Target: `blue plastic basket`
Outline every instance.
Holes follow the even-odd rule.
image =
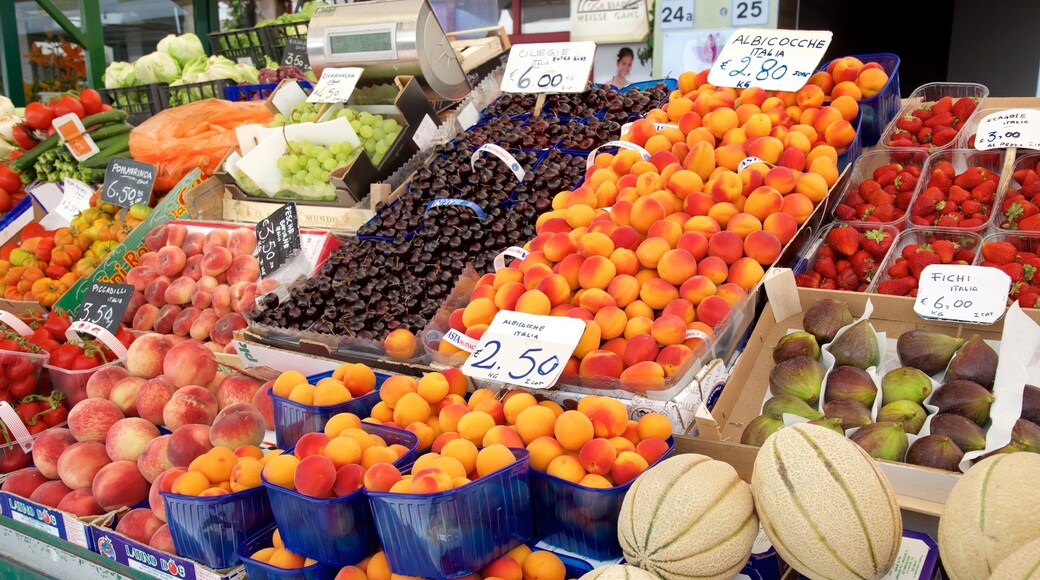
[[[168,524],[177,555],[197,561],[212,568],[221,569],[237,565],[239,545],[259,530],[274,521],[266,489],[262,486],[230,494],[210,497],[196,497],[162,492]]]
[[[622,551],[618,539],[617,523],[624,497],[633,482],[607,489],[597,489],[586,487],[537,471],[531,471],[532,498],[537,536],[539,540],[560,548],[597,560],[610,560],[622,557]],[[675,446],[674,438],[670,437],[668,441],[669,449],[654,465],[670,456]]]
[[[280,530],[284,546],[293,552],[323,563],[342,567],[355,564],[380,548],[368,500],[360,490],[346,496],[329,499],[317,499],[263,480],[269,495],[274,516]],[[417,437],[408,431],[362,422],[362,430],[381,437],[389,444],[400,444],[409,448],[409,452],[393,463],[403,471],[413,464],[416,458]],[[294,449],[288,449],[285,453],[292,453]]]
[[[243,542],[238,549],[238,555],[245,568],[246,574],[249,580],[331,580],[337,575],[339,568],[323,564],[319,562],[299,569],[283,569],[266,563],[251,559],[251,555],[259,550],[273,546],[272,537],[276,527],[271,524]]]
[[[255,100],[265,100],[280,83],[266,83],[264,84],[242,85],[230,85],[224,88],[224,93],[225,99],[229,101],[235,102]],[[301,87],[307,91],[311,90],[312,86],[310,82],[297,80]],[[258,98],[252,99],[252,93],[256,93]]]
[[[390,375],[379,371],[374,371],[376,378],[375,391],[336,405],[320,406],[304,405],[276,395],[269,389],[272,402],[276,436],[278,447],[282,449],[293,447],[302,436],[308,433],[321,431],[332,416],[341,413],[352,413],[361,418],[367,418],[376,404],[380,401],[378,391],[381,386]],[[332,371],[306,377],[309,383],[314,384],[318,381],[332,376]]]
[[[369,499],[380,541],[385,551],[390,568],[397,574],[430,578],[456,578],[477,572],[491,562],[532,537],[533,527],[528,479],[529,455],[524,449],[511,449],[517,461],[511,465],[460,488],[428,495],[365,492]]]
[[[864,108],[861,107],[856,117],[852,122],[856,135],[853,141],[846,150],[838,156],[838,169],[839,173],[847,166],[855,162],[862,153],[863,144],[861,136],[861,132],[863,124]]]
[[[862,145],[868,147],[876,145],[889,122],[894,118],[901,108],[901,98],[899,72],[900,59],[897,55],[890,53],[871,53],[873,54],[851,55],[864,63],[875,62],[881,65],[890,78],[880,92],[871,97],[859,100],[860,113],[863,117],[861,139]],[[824,72],[833,60],[823,64],[819,70]]]

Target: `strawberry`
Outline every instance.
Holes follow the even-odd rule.
[[[881,204],[876,207],[872,215],[874,217],[881,222],[889,222],[894,221],[901,217],[904,212],[900,211],[891,203],[884,203],[886,204]]]
[[[853,268],[852,264],[849,260],[845,259],[841,259],[835,263],[837,271],[839,273]]]
[[[945,175],[952,181],[956,176],[956,170],[951,161],[944,160],[937,163],[934,168],[935,169],[941,172]]]
[[[968,218],[960,221],[958,227],[965,228],[977,228],[982,226],[986,223],[984,219],[976,218]]]
[[[933,117],[923,122],[924,127],[932,128],[934,132],[942,128],[951,127],[955,121],[952,113],[948,112],[937,113],[933,108]],[[957,134],[955,130],[953,134]]]
[[[930,251],[930,246],[926,245],[928,244],[923,245],[915,244],[910,244],[901,249],[901,255],[904,259],[908,259],[919,251],[924,250]]]
[[[966,215],[980,214],[985,212],[986,207],[976,200],[969,199],[961,203],[961,211]]]
[[[914,190],[900,192],[896,197],[895,206],[905,211],[909,207],[914,194]]]
[[[821,245],[817,251],[817,258],[823,257],[827,257],[833,260],[835,257],[834,251],[829,247],[825,245]]]
[[[930,106],[930,110],[934,116],[943,113],[948,113],[952,111],[953,103],[952,97],[948,96],[944,96]]]
[[[827,279],[822,281],[818,287],[821,289],[832,290],[837,290],[838,288],[835,279]]]
[[[877,263],[872,259],[868,259],[856,265],[853,269],[853,271],[859,282],[869,283],[874,277],[877,271]]]
[[[913,216],[924,217],[929,215],[935,212],[935,202],[930,198],[925,196],[921,196],[915,200],[910,211]]]
[[[983,244],[982,249],[982,254],[986,260],[997,265],[1001,265],[1010,263],[1014,261],[1018,253],[1017,248],[1009,242],[1003,241],[997,242],[988,242]]]
[[[931,143],[933,130],[932,128],[927,126],[922,128],[914,135],[918,143]]]
[[[869,193],[865,196],[867,203],[874,205],[890,204],[894,201],[894,197],[890,194],[882,189],[878,189]]]
[[[948,199],[960,204],[967,200],[971,199],[971,192],[967,189],[955,184],[950,189],[948,195]]]
[[[835,211],[836,218],[841,221],[854,221],[858,218],[855,209],[848,205],[843,203],[838,205]]]
[[[819,274],[824,278],[833,278],[838,275],[833,258],[825,257],[817,259],[813,267],[813,271]]]
[[[844,271],[839,274],[835,281],[839,289],[844,290],[853,290],[860,285],[860,280],[855,271],[850,269]]]
[[[923,121],[930,119],[933,115],[930,109],[921,107],[911,112],[911,115],[920,119]]]
[[[1040,307],[1040,294],[1027,293],[1019,294],[1018,301],[1019,305],[1024,308],[1035,308]]]
[[[937,147],[941,147],[953,142],[956,138],[958,133],[957,129],[949,127],[941,127],[934,130],[931,139],[931,144]]]
[[[911,191],[917,186],[918,177],[911,172],[905,170],[898,174],[898,175],[893,182],[898,192]]]
[[[984,204],[988,205],[993,203],[997,186],[997,182],[992,180],[987,180],[972,189],[972,198]]]
[[[985,169],[981,167],[971,167],[954,179],[954,184],[964,189],[971,190],[983,182],[992,179],[992,175]]]
[[[1025,231],[1040,231],[1040,214],[1036,214],[1025,218],[1018,222],[1018,229]]]
[[[887,273],[892,278],[899,278],[909,276],[909,264],[908,260],[900,258],[890,267]]]
[[[936,226],[941,227],[959,227],[960,221],[960,216],[957,214],[942,214],[939,218],[935,223]]]
[[[833,228],[827,233],[826,240],[827,244],[836,252],[850,257],[859,247],[861,234],[853,228],[848,226],[839,226]]]
[[[1020,283],[1025,281],[1025,274],[1024,267],[1020,264],[1016,262],[1011,262],[997,266],[997,268],[1006,273],[1010,277],[1013,284]]]
[[[865,250],[877,260],[881,260],[886,255],[892,244],[893,237],[882,228],[865,231],[863,243],[862,244],[863,249]]]
[[[954,261],[956,252],[959,246],[955,243],[948,240],[940,239],[934,241],[930,244],[933,250],[939,258],[941,263],[946,264],[952,263]]]
[[[1022,263],[1024,274],[1024,280],[1027,282],[1031,282],[1035,274],[1038,270],[1036,266],[1029,264]]]
[[[878,285],[877,292],[881,294],[904,296],[917,287],[917,281],[911,277],[902,277],[883,281]]]
[[[937,168],[932,171],[929,177],[928,186],[929,188],[934,187],[938,188],[944,191],[949,189],[953,184],[953,178],[943,171]]]
[[[799,274],[795,277],[797,287],[807,287],[814,288],[819,287],[821,280],[821,276],[817,273],[812,272],[808,273]]]
[[[911,133],[915,133],[923,126],[923,121],[918,117],[909,114],[901,117],[896,121],[896,127],[903,131]]]
[[[956,117],[962,122],[967,120],[969,116],[973,113],[977,105],[976,101],[972,98],[968,97],[962,97],[953,104],[951,111],[955,117]]]
[[[920,251],[909,258],[909,266],[912,277],[919,279],[922,272],[928,265],[936,264],[940,264],[941,262],[938,256],[933,251]]]
[[[955,261],[961,261],[965,262],[970,263],[975,259],[975,252],[969,249],[959,249],[955,254]]]

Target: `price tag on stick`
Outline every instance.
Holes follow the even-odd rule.
[[[804,86],[819,64],[832,38],[832,33],[828,31],[742,28],[736,31],[728,40],[709,72],[708,82],[718,86],[742,88],[757,87],[769,90],[796,91]]]
[[[1009,109],[988,115],[980,121],[976,133],[974,145],[977,150],[984,150],[1003,148],[1017,148],[1040,149],[1040,109]]]
[[[127,284],[117,284],[93,283],[86,293],[75,314],[76,321],[99,326],[114,334],[118,331],[121,322],[134,293],[134,286]]]
[[[257,222],[256,227],[257,246],[256,250],[262,277],[268,277],[285,263],[301,249],[301,244],[298,217],[295,203],[291,202],[285,204],[267,217]]]
[[[554,385],[585,330],[585,324],[582,320],[563,317],[535,315],[504,310],[498,312],[483,335],[479,344],[466,361],[461,371],[467,376],[536,389],[545,389]]]
[[[946,264],[926,266],[921,275],[914,310],[922,318],[980,324],[993,324],[1004,314],[1011,282],[1010,277],[1001,270],[991,267]]]
[[[105,202],[127,208],[136,204],[147,204],[150,200],[156,179],[156,168],[153,164],[122,158],[114,158],[109,161],[105,174],[105,178],[100,199]]]
[[[596,48],[595,43],[590,41],[580,42],[524,44],[512,45],[501,84],[501,91],[512,93],[575,93],[584,91],[587,86]]]
[[[311,71],[307,47],[307,38],[304,36],[291,36],[286,38],[286,44],[283,50],[281,64],[285,66],[295,67],[304,72]]]
[[[320,79],[307,99],[307,103],[347,103],[358,81],[361,77],[364,69],[355,67],[346,68],[325,68]]]

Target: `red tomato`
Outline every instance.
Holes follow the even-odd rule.
[[[28,104],[25,109],[25,120],[28,125],[34,129],[41,130],[45,130],[51,127],[52,122],[55,117],[65,113],[58,114],[57,111],[41,103],[35,102]]]
[[[32,435],[36,435],[46,430],[49,426],[42,420],[39,420],[34,423],[27,426],[28,432]]]
[[[0,473],[8,473],[26,467],[30,464],[30,456],[23,451],[19,445],[12,445],[4,451],[0,451]]]
[[[0,341],[0,350],[12,351],[13,352],[18,352],[23,351],[21,347],[15,340],[11,339],[4,339]]]
[[[123,344],[124,347],[129,348],[134,340],[135,336],[131,331],[124,326],[120,326],[118,330],[115,335],[118,341]]]
[[[81,119],[85,116],[85,110],[83,105],[79,100],[72,96],[68,95],[64,95],[55,101],[52,101],[52,107],[55,118],[64,116],[70,113],[74,114]]]
[[[73,344],[65,343],[51,353],[49,364],[63,369],[72,370],[73,361],[82,354],[82,349]]]
[[[12,379],[9,389],[12,396],[19,399],[31,395],[37,385],[37,380],[35,376],[30,374],[19,379]]]
[[[36,344],[40,347],[40,348],[49,353],[54,351],[62,345],[57,340],[48,339]]]
[[[9,193],[14,193],[22,189],[22,185],[21,179],[18,174],[5,165],[0,165],[0,189],[2,189]]]
[[[72,367],[73,370],[82,370],[94,368],[103,364],[103,362],[98,354],[94,354],[89,356],[85,354],[80,354],[73,360]]]
[[[100,112],[103,104],[99,93],[92,89],[85,89],[79,94],[79,99],[86,115],[92,115]]]
[[[27,402],[19,403],[16,407],[16,411],[24,424],[28,425],[33,417],[42,411],[43,409],[40,403],[34,401],[32,402]]]
[[[18,357],[11,361],[10,361],[6,368],[6,373],[13,381],[25,376],[32,376],[34,370],[33,365],[26,357]]]
[[[42,421],[48,426],[55,426],[67,420],[68,414],[68,410],[62,406],[52,408],[51,410],[45,412],[41,417]]]
[[[16,125],[12,131],[14,140],[20,148],[26,151],[30,150],[36,146],[37,141],[30,136],[28,131],[21,125]]]
[[[62,315],[52,311],[47,314],[43,327],[51,334],[54,339],[60,342],[64,342],[66,331],[69,327],[71,323],[67,315]]]

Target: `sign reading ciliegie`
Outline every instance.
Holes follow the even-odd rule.
[[[818,66],[830,43],[832,36],[830,31],[767,29],[748,28],[739,30],[730,37],[709,72],[708,81],[717,86],[742,88],[755,87],[769,90],[796,91],[804,86]]]
[[[591,41],[574,42],[523,44],[512,45],[501,84],[501,91],[512,93],[574,93],[584,91],[587,86],[597,44]]]

